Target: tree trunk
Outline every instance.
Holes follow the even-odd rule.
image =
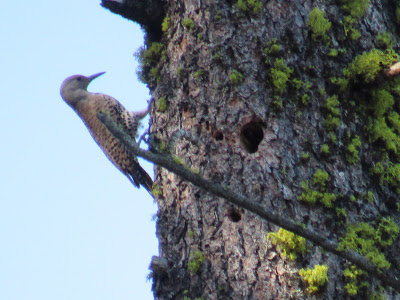
[[[384,255],[391,264],[390,269],[398,276],[399,267],[397,234],[400,173],[400,127],[397,79],[386,76],[384,69],[396,61],[400,12],[395,1],[376,0],[371,2],[347,0],[341,2],[222,0],[184,0],[159,2],[164,16],[162,40],[155,40],[158,35],[149,35],[147,46],[139,55],[142,65],[140,77],[147,82],[156,101],[151,113],[151,134],[162,145],[168,142],[176,131],[185,130],[201,142],[197,144],[183,138],[176,141],[173,151],[177,161],[208,179],[222,184],[285,216],[338,241],[353,229],[359,239],[355,245],[345,244],[367,256],[377,250],[372,256]],[[156,299],[347,299],[363,299],[370,295],[387,299],[400,299],[391,288],[381,289],[379,281],[366,274],[358,275],[346,261],[307,242],[307,252],[288,250],[286,256],[282,243],[267,234],[279,228],[198,188],[161,168],[156,167],[156,200],[159,205],[157,231],[160,244],[160,256],[168,267],[167,272],[160,272],[153,268],[153,291]],[[299,273],[299,269],[312,269],[317,265],[327,266],[329,280],[314,289]],[[360,246],[363,241],[371,241],[372,248]],[[162,48],[154,49],[161,41]]]

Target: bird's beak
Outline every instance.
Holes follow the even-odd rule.
[[[101,73],[97,73],[88,77],[89,81],[89,83],[98,77],[104,74],[106,72],[99,72]]]

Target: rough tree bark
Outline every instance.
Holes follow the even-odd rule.
[[[385,255],[394,274],[399,275],[399,245],[395,223],[400,224],[397,214],[400,177],[400,159],[396,149],[400,146],[400,128],[397,81],[385,75],[385,68],[395,62],[399,36],[400,10],[396,15],[397,2],[381,0],[371,1],[288,1],[216,0],[148,1],[155,10],[146,11],[134,1],[103,1],[102,5],[143,25],[148,34],[146,47],[139,55],[142,62],[141,78],[146,81],[156,102],[152,109],[150,133],[163,147],[175,132],[183,129],[202,142],[197,145],[183,138],[174,145],[173,153],[182,164],[209,179],[228,186],[233,190],[257,200],[263,205],[304,225],[324,233],[337,242],[352,228],[361,240],[356,240],[356,248],[369,253],[374,249],[380,250],[372,256]],[[279,245],[266,238],[268,232],[276,232],[278,228],[201,190],[156,166],[155,194],[158,205],[157,234],[160,244],[160,253],[153,265],[153,291],[156,299],[343,299],[362,299],[369,295],[386,299],[400,299],[399,295],[390,288],[382,289],[379,281],[367,275],[344,276],[344,269],[352,270],[350,265],[339,257],[309,244],[306,252],[291,260],[283,254]],[[327,265],[329,280],[311,296],[308,284],[299,275],[300,268],[311,269],[316,265]],[[360,246],[363,240],[374,244],[371,248]]]

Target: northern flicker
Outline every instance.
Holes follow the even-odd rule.
[[[113,136],[101,121],[97,118],[97,114],[101,111],[105,113],[128,134],[135,139],[137,135],[138,128],[141,120],[148,114],[148,109],[138,112],[129,112],[114,98],[104,94],[87,92],[88,85],[96,78],[106,72],[102,72],[87,77],[80,75],[73,75],[64,80],[61,86],[60,93],[63,99],[78,115],[84,123],[95,141],[100,147],[111,162],[131,181],[133,185],[139,188],[141,184],[151,195],[153,181],[144,169],[140,166],[136,156],[130,152],[122,142]]]

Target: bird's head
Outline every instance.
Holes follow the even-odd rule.
[[[87,95],[87,87],[92,81],[106,72],[101,72],[87,77],[82,75],[74,75],[69,77],[64,80],[61,86],[60,91],[61,96],[65,102],[73,108],[75,108],[78,102],[85,99]]]

